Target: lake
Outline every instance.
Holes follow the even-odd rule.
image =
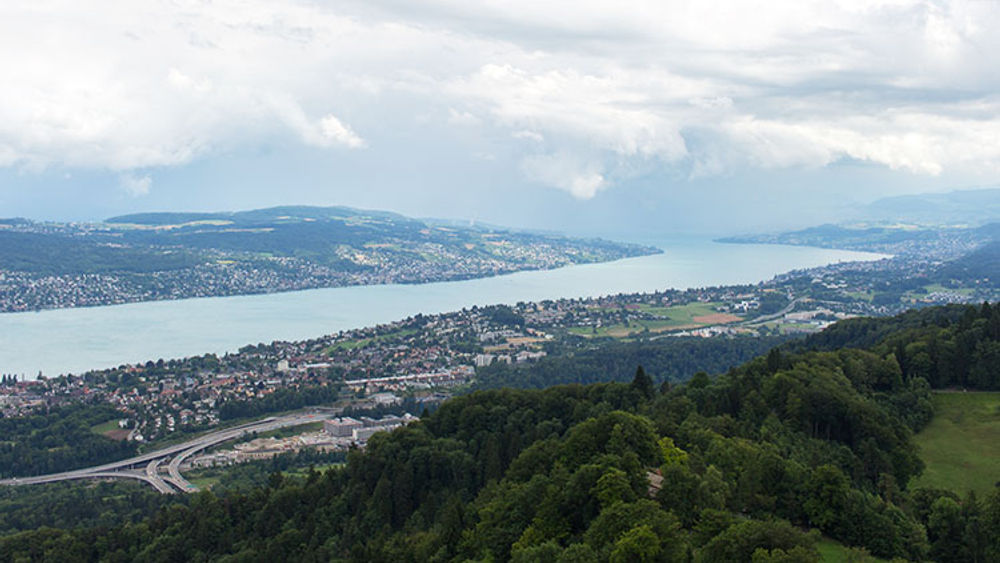
[[[245,345],[278,340],[298,340],[397,320],[419,313],[429,314],[458,310],[470,306],[626,293],[760,282],[787,271],[845,261],[879,259],[882,255],[859,252],[788,246],[723,244],[704,239],[683,238],[655,242],[665,254],[544,271],[524,272],[484,279],[414,285],[385,285],[319,289],[261,295],[192,299],[22,313],[0,314],[0,373],[52,376],[151,360],[233,351]]]

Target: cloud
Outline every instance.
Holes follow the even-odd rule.
[[[451,83],[451,92],[486,111],[516,139],[547,142],[524,158],[529,177],[585,198],[612,184],[607,174],[589,190],[567,178],[539,172],[540,163],[552,160],[546,153],[579,147],[604,170],[627,170],[652,161],[693,176],[737,173],[741,169],[816,168],[847,160],[865,161],[910,173],[933,176],[951,169],[995,175],[1000,167],[1000,122],[993,92],[1000,82],[989,69],[1000,62],[988,22],[1000,23],[1000,12],[995,5],[895,2],[832,5],[808,2],[768,9],[723,3],[702,3],[683,6],[637,3],[629,11],[585,4],[562,20],[544,7],[509,10],[522,15],[496,34],[525,44],[544,43],[542,30],[575,30],[564,46],[523,59],[520,65],[489,63]],[[612,37],[600,54],[589,49]],[[445,3],[455,13],[462,11],[455,3]]]
[[[335,116],[331,114],[325,116],[321,119],[319,124],[323,138],[328,140],[333,143],[343,145],[350,148],[365,148],[366,142],[355,133],[351,128],[344,124]]]
[[[134,197],[144,196],[149,194],[152,184],[152,178],[148,174],[139,176],[132,174],[122,174],[119,179],[120,186],[130,195]]]
[[[558,154],[539,155],[525,158],[522,163],[522,169],[528,177],[535,181],[565,190],[577,198],[586,199],[592,198],[602,189],[606,188],[608,184],[603,172],[599,163],[595,161],[584,161],[575,155],[566,153],[556,153]]]
[[[333,77],[316,80],[329,66],[338,67],[331,51],[343,47],[327,39],[314,55],[309,48],[323,35],[343,37],[362,32],[365,26],[294,3],[274,4],[264,2],[199,4],[176,5],[152,1],[125,4],[107,3],[85,7],[69,2],[51,2],[20,10],[10,6],[0,9],[0,60],[4,61],[5,86],[0,93],[0,164],[36,169],[54,165],[124,171],[154,167],[182,166],[198,159],[259,146],[284,142],[290,131],[305,145],[360,148],[366,144],[338,115],[342,91],[329,85]]]
[[[499,122],[515,130],[529,130],[536,128],[574,139],[584,140],[590,145],[625,156],[658,156],[672,161],[685,156],[686,149],[676,124],[670,115],[650,107],[649,102],[653,101],[648,93],[633,87],[633,81],[646,82],[647,78],[593,75],[572,71],[550,70],[538,74],[509,65],[488,64],[470,77],[457,80],[452,89],[459,96],[486,104]],[[660,87],[686,91],[692,89],[693,85],[659,76]]]
[[[494,155],[522,172],[526,181],[560,189],[584,199],[649,170],[683,178],[736,174],[745,169],[820,168],[853,159],[921,176],[966,170],[993,177],[1000,167],[1000,73],[999,5],[989,2],[864,1],[834,3],[808,0],[786,3],[632,1],[612,4],[593,0],[564,3],[434,0],[417,4],[395,0],[342,0],[330,3],[284,0],[77,3],[57,1],[0,8],[0,79],[0,166],[35,170],[51,166],[110,170],[125,175],[202,160],[268,146],[371,150],[383,161],[396,161],[394,150],[422,150],[401,132],[408,128],[430,136],[462,126],[469,129],[438,150]],[[470,134],[482,135],[488,147],[469,142]]]

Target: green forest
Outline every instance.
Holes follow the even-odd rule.
[[[719,372],[744,362],[787,340],[783,337],[724,339],[692,338],[661,339],[656,341],[625,343],[609,339],[594,343],[584,350],[559,350],[539,362],[515,366],[496,364],[480,369],[471,390],[506,387],[523,388],[539,388],[562,383],[589,383],[607,381],[629,381],[639,363],[657,380],[679,381],[698,371]],[[0,444],[0,477],[27,476],[66,471],[117,460],[137,454],[134,442],[116,441],[91,430],[94,425],[120,417],[109,405],[78,404],[27,417],[0,418],[0,429],[8,439]],[[281,389],[262,398],[226,401],[219,406],[220,419],[228,423],[305,407],[334,403],[339,395],[339,385],[308,385],[300,388]],[[211,355],[182,362],[147,362],[147,370],[152,375],[211,365],[218,362]],[[410,412],[417,415],[425,408],[409,398],[394,413]],[[114,375],[114,385],[126,387],[134,382],[135,376],[123,373]],[[204,431],[205,427],[183,426],[177,431],[192,433]],[[381,415],[388,413],[370,409],[358,414]]]
[[[924,467],[912,437],[933,418],[932,385],[995,385],[989,375],[996,365],[989,351],[998,343],[995,306],[929,309],[886,320],[843,322],[822,336],[779,348],[713,378],[701,371],[684,384],[660,385],[640,367],[628,383],[569,384],[538,390],[488,389],[452,399],[418,422],[372,439],[365,451],[351,451],[345,466],[295,477],[273,472],[265,486],[239,491],[205,492],[165,507],[146,518],[110,526],[44,528],[0,538],[0,559],[13,560],[200,561],[709,561],[788,562],[820,560],[817,544],[823,536],[852,547],[852,555],[939,561],[994,561],[1000,559],[1000,492],[982,496],[909,486]],[[928,371],[921,353],[937,363]],[[958,351],[974,351],[959,361]]]
[[[558,384],[579,383],[583,384],[614,381],[627,382],[633,377],[637,365],[643,365],[646,372],[657,381],[682,381],[699,371],[718,373],[742,364],[789,340],[789,336],[763,336],[731,338],[673,337],[653,340],[621,341],[609,338],[590,343],[584,348],[555,347],[548,356],[536,362],[513,365],[499,362],[477,369],[476,378],[472,386],[476,390],[503,388],[542,388]]]
[[[1000,305],[986,303],[980,308],[965,306],[952,306],[910,311],[892,319],[862,318],[843,321],[805,340],[802,347],[814,349],[873,346],[879,354],[892,354],[898,363],[903,377],[909,380],[922,379],[935,389],[954,388],[985,390],[1000,390]]]
[[[92,426],[118,418],[118,412],[109,405],[96,405],[79,404],[54,408],[43,414],[37,414],[26,417],[0,418],[0,436],[4,437],[0,444],[0,476],[4,477],[46,474],[69,470],[126,458],[136,454],[135,442],[112,440],[91,430]]]

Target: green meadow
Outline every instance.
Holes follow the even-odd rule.
[[[861,548],[850,548],[830,538],[824,537],[816,544],[822,563],[877,563],[886,561],[885,559],[874,557],[867,553],[867,551]]]
[[[920,448],[920,454],[926,465],[924,473],[912,483],[911,487],[932,487],[949,489],[963,496],[971,488],[981,497],[992,490],[1000,479],[1000,402],[1000,392],[937,392],[934,397],[935,415],[930,424],[915,437],[915,441]]]

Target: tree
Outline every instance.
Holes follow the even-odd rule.
[[[655,387],[652,379],[645,371],[641,365],[638,365],[635,375],[630,387],[635,390],[643,397],[647,400],[651,400],[655,394]]]
[[[686,463],[688,459],[688,454],[682,449],[676,446],[672,438],[668,437],[663,437],[658,441],[664,460],[663,466],[667,466]]]
[[[610,562],[615,563],[646,562],[658,561],[657,557],[661,551],[659,540],[649,525],[639,525],[624,533],[616,543],[611,553]]]
[[[928,536],[931,542],[930,556],[935,560],[943,563],[965,561],[969,561],[963,542],[963,536],[965,529],[965,523],[962,517],[961,508],[955,501],[947,497],[942,497],[933,503],[927,525]]]
[[[807,534],[785,521],[770,521],[745,520],[730,527],[710,541],[698,554],[697,560],[706,562],[725,561],[750,561],[759,549],[769,550],[770,554],[764,553],[759,556],[767,555],[774,556],[776,550],[782,550],[787,554],[798,547],[815,554],[814,544],[818,535]]]
[[[622,470],[615,468],[610,468],[601,475],[591,492],[598,500],[602,508],[607,507],[619,502],[629,502],[635,500],[635,494],[631,487],[627,474]]]

